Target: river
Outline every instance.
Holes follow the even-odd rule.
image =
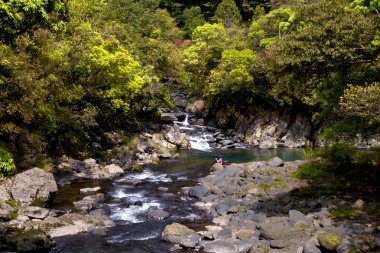
[[[71,211],[73,201],[79,200],[83,197],[79,193],[79,188],[101,186],[106,198],[102,208],[108,211],[112,219],[116,222],[117,226],[107,230],[98,230],[91,233],[85,233],[73,236],[61,237],[54,240],[58,243],[50,252],[123,252],[140,253],[147,252],[156,253],[168,252],[172,245],[160,240],[160,235],[166,225],[173,222],[180,222],[198,231],[211,222],[209,216],[203,212],[192,207],[195,200],[181,194],[182,188],[195,185],[198,178],[205,176],[209,172],[209,168],[213,163],[216,156],[223,157],[224,161],[235,162],[262,161],[277,156],[287,161],[302,159],[303,150],[295,149],[286,149],[266,150],[249,148],[249,149],[211,150],[203,151],[194,149],[181,152],[178,159],[163,160],[159,165],[145,165],[140,172],[131,172],[111,182],[82,180],[73,183],[60,189],[53,208],[63,213]],[[147,219],[146,213],[152,209],[162,209],[172,214],[169,218],[160,221]],[[167,192],[159,191],[158,187],[168,188]]]

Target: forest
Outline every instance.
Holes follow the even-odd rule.
[[[158,120],[161,108],[172,108],[171,89],[185,89],[194,97],[204,99],[207,110],[206,117],[210,117],[222,106],[241,113],[253,107],[292,113],[302,111],[309,115],[315,128],[324,127],[323,136],[334,138],[342,134],[365,135],[379,132],[380,114],[380,0],[221,0],[200,1],[158,0],[0,0],[0,161],[3,175],[14,169],[13,159],[20,164],[25,159],[36,166],[47,157],[68,154],[84,157],[91,152],[93,142],[102,142],[104,132],[115,129],[134,129],[139,122]]]

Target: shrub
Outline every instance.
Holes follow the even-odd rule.
[[[327,147],[322,151],[320,155],[327,160],[332,162],[338,165],[349,164],[351,163],[353,159],[356,154],[357,150],[352,144],[341,143],[337,142],[332,145]]]
[[[2,148],[0,148],[0,174],[3,176],[9,176],[15,173],[16,169],[16,167],[14,163],[14,161],[10,153],[6,150]]]
[[[299,170],[293,173],[292,176],[299,179],[315,180],[318,179],[325,178],[327,175],[325,171],[327,165],[329,164],[326,164],[320,161],[310,161],[303,163],[299,168]]]

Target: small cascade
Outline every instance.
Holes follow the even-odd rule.
[[[207,151],[211,150],[211,146],[209,144],[208,140],[213,139],[212,134],[208,132],[206,127],[205,126],[195,125],[190,125],[188,121],[188,114],[186,114],[185,120],[181,122],[179,121],[175,121],[174,124],[180,128],[181,132],[185,133],[189,136],[191,148],[194,149],[198,150]]]

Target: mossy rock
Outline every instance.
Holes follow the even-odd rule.
[[[318,235],[318,241],[322,247],[326,249],[331,251],[335,251],[339,246],[343,239],[344,238],[343,235],[335,232],[330,232],[332,233],[323,233]]]
[[[346,249],[343,253],[361,253],[362,251],[357,248],[350,248]]]
[[[252,247],[249,252],[250,253],[269,253],[269,247],[266,245],[262,243],[258,243],[258,244],[252,246]]]
[[[309,228],[310,228],[310,224],[304,221],[298,221],[294,226],[294,227],[297,231],[301,231],[306,229]]]
[[[237,238],[242,240],[243,239],[248,239],[252,237],[252,231],[250,230],[245,229],[240,231],[239,231],[236,235]]]
[[[370,238],[367,236],[354,236],[352,239],[354,246],[358,249],[362,251],[368,251],[373,248],[374,248],[376,244],[375,244],[374,240]]]

